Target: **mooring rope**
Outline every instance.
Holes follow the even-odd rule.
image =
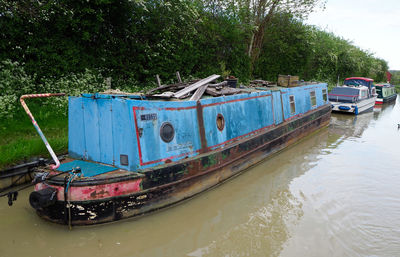
[[[21,187],[16,190],[13,190],[3,193],[5,191],[0,191],[0,197],[4,197],[7,196],[8,198],[8,205],[10,206],[12,205],[14,201],[16,201],[18,196],[18,192],[42,182],[45,183],[46,181],[58,176],[65,174],[69,174],[75,170],[69,170],[67,171],[61,172],[57,174],[50,176],[49,177],[50,172],[45,172],[37,173],[37,174],[31,183]]]

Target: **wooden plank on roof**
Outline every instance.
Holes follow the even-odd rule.
[[[198,88],[195,93],[194,93],[190,99],[190,101],[197,101],[201,98],[208,86],[208,84],[207,84],[205,85],[204,85]]]
[[[191,85],[179,91],[174,94],[174,97],[179,98],[195,90],[200,87],[209,83],[219,78],[220,76],[221,75],[216,75],[214,74]]]

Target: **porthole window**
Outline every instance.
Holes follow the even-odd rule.
[[[167,122],[165,122],[161,125],[160,132],[160,136],[163,141],[167,143],[171,142],[173,140],[174,136],[175,133],[174,128],[171,123]]]
[[[225,125],[225,121],[223,116],[222,114],[218,114],[217,117],[216,121],[217,127],[221,132],[223,130]]]

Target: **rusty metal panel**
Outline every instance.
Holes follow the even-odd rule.
[[[113,148],[113,161],[112,165],[114,165],[120,168],[129,170],[133,171],[139,168],[138,153],[136,141],[136,135],[133,126],[134,123],[131,106],[128,104],[128,100],[116,98],[112,100],[112,118],[113,122],[112,124]],[[119,157],[122,155],[127,155],[128,165],[125,165],[124,160]]]
[[[324,101],[322,95],[322,90],[327,90],[327,83],[319,83],[321,84],[316,84],[305,86],[283,89],[281,89],[283,105],[284,115],[284,119],[287,120],[304,114],[323,105],[328,103],[328,101]],[[289,101],[290,96],[294,96],[295,104],[295,112],[291,113]],[[310,94],[311,91],[315,91],[317,97],[316,105],[312,106]]]
[[[155,101],[146,101],[128,100],[130,112],[133,114],[133,121],[130,126],[135,133],[136,142],[134,146],[138,151],[137,157],[140,168],[152,167],[158,165],[178,160],[196,155],[200,152],[201,144],[199,134],[196,105],[196,101],[173,101],[169,102]],[[162,127],[167,123],[173,126],[174,135],[171,140],[164,141],[160,135]]]
[[[99,145],[100,157],[99,162],[110,164],[113,164],[113,139],[112,126],[113,122],[112,115],[112,101],[109,99],[96,99],[98,110],[99,137]]]
[[[90,98],[82,97],[83,104],[84,124],[85,145],[86,154],[85,159],[95,161],[100,161],[100,140],[99,121],[99,117],[98,108],[96,100]]]
[[[270,91],[264,92],[255,92],[248,94],[243,94],[207,99],[202,100],[205,131],[208,147],[211,149],[215,149],[231,142],[245,138],[259,132],[263,129],[266,129],[274,124],[274,119],[272,109],[272,96]],[[225,128],[221,130],[217,128],[217,117],[220,113],[223,116],[225,121]]]
[[[277,125],[283,122],[282,106],[281,96],[281,92],[279,91],[273,91],[272,94],[273,102],[274,120],[274,124]]]

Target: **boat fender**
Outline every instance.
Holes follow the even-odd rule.
[[[355,115],[358,115],[358,107],[356,106],[355,105],[354,110]]]
[[[56,202],[57,198],[57,192],[58,190],[52,187],[48,187],[46,188],[41,190],[35,191],[30,194],[29,201],[31,206],[36,210],[44,208],[54,204]]]

